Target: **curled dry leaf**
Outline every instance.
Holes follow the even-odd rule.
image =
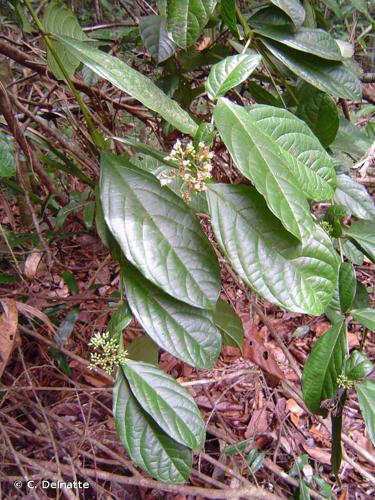
[[[50,331],[54,334],[56,330],[56,328],[49,319],[47,315],[38,309],[30,305],[15,301],[15,307],[17,308],[18,312],[22,314],[28,318],[28,319],[32,319],[37,318],[45,324]]]
[[[12,353],[19,340],[17,336],[18,316],[18,312],[16,306],[16,301],[12,299],[3,299],[1,302],[3,309],[3,313],[0,317],[0,377],[1,377]]]
[[[31,280],[35,277],[37,270],[38,267],[42,257],[42,253],[38,250],[33,250],[27,257],[25,262],[24,269],[24,275],[25,275],[27,279]]]

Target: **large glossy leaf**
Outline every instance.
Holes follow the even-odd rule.
[[[217,260],[213,250],[205,236],[200,225],[193,212],[170,190],[162,187],[155,177],[124,160],[109,153],[102,153],[100,190],[103,210],[107,224],[128,260],[136,266],[152,282],[177,299],[197,307],[213,309],[216,303],[220,288],[220,279]]]
[[[291,113],[284,109],[267,106],[253,106],[247,109],[250,115],[264,133],[277,143],[289,169],[299,184],[301,189],[307,197],[317,201],[330,199],[333,195],[336,184],[336,175],[333,163],[325,150],[306,124]]]
[[[174,41],[181,48],[185,49],[194,43],[201,34],[209,19],[216,5],[217,0],[167,0],[168,29],[171,33]]]
[[[369,436],[374,446],[375,446],[375,380],[366,380],[355,384],[355,388],[358,396],[358,399],[362,414],[365,421]]]
[[[341,240],[341,244],[344,256],[348,258],[349,261],[356,265],[362,265],[364,260],[364,256],[363,253],[348,239],[344,238]]]
[[[345,357],[346,347],[346,328],[345,321],[335,323],[322,337],[320,337],[316,342],[311,351],[303,370],[302,381],[302,389],[304,402],[312,413],[325,416],[328,411],[320,406],[322,401],[333,398],[336,394],[338,387],[337,379],[342,372]]]
[[[341,262],[339,270],[339,292],[340,306],[341,312],[345,313],[351,309],[352,305],[355,297],[357,281],[356,280],[356,274],[354,268],[352,264],[348,262]]]
[[[239,55],[229,56],[213,66],[206,81],[205,86],[207,93],[210,99],[214,99],[225,94],[230,90],[246,80],[259,64],[261,60],[261,56],[254,54],[237,54]]]
[[[146,17],[140,18],[139,27],[142,39],[145,46],[150,52],[153,58],[159,63],[164,61],[173,55],[176,49],[174,42],[169,38],[166,26],[166,17],[155,15],[151,15]]]
[[[253,30],[257,33],[263,36],[302,52],[305,52],[328,60],[339,61],[343,59],[338,45],[333,37],[326,31],[319,29],[305,28],[301,28],[294,30],[289,26],[276,26],[255,24]]]
[[[135,70],[119,59],[93,47],[87,43],[80,42],[69,37],[57,36],[56,38],[78,59],[90,69],[101,77],[109,81],[116,87],[132,96],[153,111],[159,114],[167,121],[182,132],[194,136],[198,127],[194,120],[177,103],[171,99],[147,77]]]
[[[375,218],[375,205],[371,197],[364,186],[358,183],[349,176],[344,174],[342,174],[337,176],[337,186],[334,198],[336,203],[344,206],[349,216],[354,215],[359,218],[364,219],[371,219]]]
[[[345,228],[345,236],[349,238],[369,259],[375,262],[375,220],[359,220],[351,225],[349,228]]]
[[[205,439],[205,424],[193,399],[188,392],[175,381],[171,376],[164,373],[161,369],[149,364],[128,360],[123,367],[125,375],[130,385],[132,392],[142,407],[170,437],[182,444],[194,449],[199,449],[203,447]]]
[[[360,323],[365,327],[369,329],[374,332],[375,332],[375,309],[368,307],[369,308],[357,309],[352,311],[352,313],[354,320]]]
[[[214,322],[221,332],[223,339],[223,343],[226,345],[237,347],[242,351],[243,347],[244,331],[242,321],[233,308],[227,303],[221,299],[219,299],[214,312]]]
[[[230,30],[236,37],[240,39],[241,35],[237,25],[237,20],[235,4],[235,0],[221,0],[220,5],[220,9],[221,17]]]
[[[16,167],[14,145],[14,141],[12,137],[1,132],[0,133],[0,177],[10,177],[16,174]]]
[[[305,84],[299,93],[299,103],[297,111],[297,115],[304,120],[320,141],[324,147],[329,146],[335,138],[339,127],[339,117],[336,104],[332,98],[327,94],[315,88],[308,84]]]
[[[128,265],[125,269],[124,278],[126,297],[133,313],[148,335],[162,348],[183,361],[197,368],[209,368],[213,367],[220,353],[221,345],[221,336],[214,324],[212,316],[206,311],[184,304],[168,295],[148,281],[132,266]]]
[[[354,350],[351,354],[345,365],[345,373],[349,380],[359,380],[367,376],[373,370],[373,365],[366,355],[360,351]]]
[[[361,99],[362,94],[361,83],[355,74],[346,67],[343,62],[330,61],[322,59],[313,55],[308,55],[273,41],[267,40],[263,38],[262,41],[271,53],[289,69],[298,76],[312,85],[334,97],[340,97],[346,99],[356,100]]]
[[[221,97],[214,111],[214,115],[216,126],[236,165],[242,173],[254,183],[256,188],[265,198],[270,209],[282,222],[285,227],[299,239],[307,239],[312,233],[314,229],[314,224],[311,217],[309,205],[301,190],[300,184],[289,170],[287,160],[276,141],[266,133],[264,127],[259,126],[258,120],[249,111]],[[279,108],[263,107],[266,112],[276,112]],[[255,108],[255,113],[262,114],[257,112]]]
[[[170,483],[181,483],[186,481],[189,477],[192,465],[192,453],[189,448],[176,442],[164,433],[161,429],[143,409],[132,394],[123,372],[119,369],[113,391],[113,412],[116,429],[121,441],[133,462],[158,480]]]
[[[271,0],[272,3],[282,10],[293,20],[294,24],[298,25],[302,25],[304,21],[305,17],[305,13],[304,9],[299,1],[300,0]]]
[[[316,315],[322,314],[329,303],[337,281],[338,263],[330,239],[322,229],[317,226],[310,240],[302,244],[285,230],[278,219],[269,211],[263,198],[255,189],[242,185],[213,184],[209,186],[208,195],[209,207],[214,231],[217,241],[233,267],[245,283],[266,299],[288,310]]]
[[[80,41],[89,39],[82,30],[74,13],[60,0],[54,0],[47,4],[43,19],[43,24],[45,31],[54,34],[67,36]],[[80,59],[71,54],[64,45],[57,41],[51,41],[67,73],[72,76],[80,64]],[[64,76],[50,51],[47,48],[47,62],[49,68],[57,79],[64,80]]]

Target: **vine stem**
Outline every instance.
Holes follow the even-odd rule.
[[[89,112],[66,70],[62,61],[49,37],[46,33],[42,24],[38,16],[32,6],[30,0],[23,0],[25,5],[33,19],[55,61],[64,77],[80,108],[87,125],[90,134],[95,145],[100,148],[104,148],[106,145],[104,138],[97,130],[94,125]]]

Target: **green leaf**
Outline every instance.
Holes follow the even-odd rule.
[[[46,32],[56,35],[62,35],[67,36],[73,39],[81,41],[88,40],[88,38],[82,30],[78,21],[74,13],[60,0],[52,0],[52,2],[47,4],[43,19],[43,25]],[[74,55],[60,42],[50,40],[66,70],[70,77],[75,73],[80,63],[80,59]],[[66,80],[50,51],[47,48],[47,62],[50,70],[58,80]]]
[[[79,286],[73,274],[69,271],[65,271],[61,274],[65,282],[68,286],[72,294],[75,295],[80,292],[79,291]]]
[[[351,354],[349,358],[346,362],[345,369],[345,373],[349,380],[356,381],[366,377],[373,369],[373,365],[366,355],[360,351],[354,350]]]
[[[200,124],[198,128],[197,133],[194,138],[193,144],[196,149],[198,149],[200,141],[201,142],[202,142],[209,148],[211,147],[214,141],[215,137],[215,129],[213,125],[208,123],[204,122]]]
[[[221,17],[224,22],[229,28],[233,35],[240,39],[242,38],[239,30],[237,24],[237,19],[235,5],[236,7],[235,0],[221,0],[220,5],[220,11]]]
[[[351,0],[353,7],[363,14],[373,26],[374,20],[370,13],[368,9],[366,0]]]
[[[221,345],[221,336],[214,324],[212,315],[205,311],[185,304],[168,295],[149,282],[131,265],[126,265],[124,276],[124,285],[127,299],[133,313],[146,332],[160,347],[179,359],[197,368],[212,368],[215,364],[220,353]]]
[[[152,57],[159,63],[165,61],[175,53],[176,47],[173,41],[169,38],[166,26],[167,21],[165,17],[156,15],[151,15],[146,17],[141,17],[139,24],[140,33],[144,44],[151,54]]]
[[[254,439],[250,438],[236,443],[232,445],[226,446],[223,450],[224,455],[231,457],[244,452],[250,445],[254,443]]]
[[[0,132],[0,177],[10,177],[16,175],[16,167],[14,145],[14,139],[10,136]]]
[[[123,367],[125,375],[130,385],[132,392],[142,407],[170,437],[182,444],[194,449],[201,449],[205,441],[205,424],[193,399],[187,391],[182,387],[171,377],[158,368],[149,364],[128,360]]]
[[[339,97],[352,100],[360,100],[362,95],[361,83],[357,76],[341,62],[331,61],[322,59],[313,55],[307,55],[276,42],[272,42],[262,38],[263,43],[273,55],[291,71],[304,80],[312,85],[334,97]]]
[[[365,327],[374,332],[375,332],[375,309],[368,307],[369,308],[358,309],[351,311],[352,313],[353,319],[361,324]]]
[[[351,262],[356,265],[362,265],[364,261],[364,256],[362,252],[349,240],[344,238],[345,239],[341,239],[341,244],[344,256]]]
[[[366,134],[363,129],[358,128],[351,122],[342,117],[341,116],[339,129],[335,139],[330,146],[331,149],[339,153],[344,152],[350,155],[355,160],[359,160],[366,154],[367,150],[371,147],[372,141]]]
[[[100,187],[104,216],[109,228],[128,260],[139,269],[146,278],[177,299],[197,307],[211,309],[215,307],[220,288],[220,277],[216,256],[193,212],[171,190],[161,187],[157,179],[150,174],[134,166],[125,160],[108,153],[103,153],[101,163],[101,176]]]
[[[314,55],[327,60],[339,61],[343,59],[341,52],[334,38],[326,31],[319,29],[306,28],[304,27],[297,30],[287,25],[281,26],[263,25],[255,24],[252,30],[256,33],[299,51]]]
[[[356,309],[364,309],[370,306],[370,300],[369,295],[367,291],[367,289],[361,282],[357,280],[356,295],[353,304],[353,310]]]
[[[232,103],[228,99],[221,98],[215,108],[214,113],[215,123],[222,139],[229,151],[236,165],[244,176],[251,180],[259,192],[264,196],[271,211],[280,218],[286,229],[300,239],[307,239],[312,232],[314,226],[307,201],[301,192],[299,184],[291,175],[286,164],[282,159],[282,154],[278,146],[264,131],[244,108]]]
[[[233,267],[245,283],[266,299],[288,310],[315,315],[321,315],[329,303],[337,281],[338,262],[329,237],[320,227],[316,227],[312,237],[303,244],[285,230],[278,219],[269,211],[262,196],[257,193],[255,189],[242,185],[210,184],[208,191],[208,199],[212,225],[217,241]]]
[[[251,25],[254,23],[270,25],[276,26],[283,25],[283,26],[288,25],[293,26],[292,20],[290,18],[285,12],[276,7],[272,5],[269,5],[264,8],[259,9],[250,16],[249,21]]]
[[[311,351],[303,370],[302,383],[303,399],[310,411],[315,414],[326,416],[327,410],[321,407],[321,402],[328,399],[332,399],[336,394],[338,388],[337,377],[341,375],[345,357],[346,347],[346,326],[344,321],[340,321],[335,324],[321,337],[316,342]]]
[[[333,168],[326,153],[306,125],[291,114],[279,108],[264,106],[257,106],[247,109],[232,103],[228,99],[220,98],[214,112],[216,126],[235,163],[244,176],[251,180],[259,192],[264,196],[271,211],[280,218],[285,228],[300,239],[308,239],[314,230],[314,226],[308,203],[300,189],[307,188],[317,197],[333,193],[330,183],[334,174]],[[315,150],[309,160],[308,147]],[[305,163],[309,164],[314,168],[308,168]],[[299,136],[300,141],[294,139]]]
[[[270,105],[276,107],[283,107],[283,104],[279,96],[276,96],[265,89],[256,83],[250,80],[247,85],[247,90],[250,94],[253,99],[259,104],[263,104]]]
[[[336,104],[330,96],[307,84],[304,84],[302,89],[299,93],[299,103],[297,111],[297,116],[304,120],[313,132],[318,138],[324,147],[329,146],[336,136],[339,126],[339,117]]]
[[[172,125],[182,132],[194,136],[198,127],[194,120],[174,101],[167,96],[147,77],[135,70],[119,59],[93,47],[87,43],[80,42],[69,37],[63,36],[56,36],[57,39],[78,59],[95,73],[112,83],[114,86],[127,93],[139,101],[151,110],[156,112]]]
[[[193,44],[201,34],[209,19],[216,5],[217,0],[167,0],[168,27],[168,31],[170,31],[174,42],[180,47],[185,49]]]
[[[192,465],[192,455],[191,450],[175,441],[165,434],[153,420],[144,412],[132,393],[122,371],[119,369],[113,391],[113,413],[115,421],[116,430],[124,447],[135,464],[139,466],[157,480],[172,483],[181,483],[186,481],[189,477]]]
[[[133,360],[140,361],[157,366],[158,366],[159,350],[158,346],[155,343],[148,335],[142,335],[133,339],[127,347],[128,357]]]
[[[107,327],[111,339],[115,339],[117,344],[121,344],[123,333],[124,330],[128,327],[130,323],[133,318],[129,308],[126,303],[120,304],[110,320]]]
[[[205,85],[206,92],[211,100],[215,100],[216,98],[225,94],[230,90],[246,80],[249,76],[261,62],[261,56],[256,54],[239,54],[237,55],[229,56],[213,66],[207,79]]]
[[[272,4],[273,4],[282,10],[291,18],[295,25],[302,25],[304,21],[305,17],[305,13],[304,9],[299,1],[300,0],[271,0]]]
[[[375,380],[364,380],[366,381],[359,382],[355,384],[355,388],[358,396],[358,401],[361,409],[362,415],[365,421],[369,437],[375,447]]]
[[[354,215],[361,219],[373,219],[375,216],[375,205],[371,197],[365,187],[353,180],[349,175],[342,174],[337,176],[337,186],[334,198],[336,203],[342,205],[346,208],[348,216]]]
[[[237,347],[242,351],[243,349],[244,332],[243,325],[241,320],[235,311],[231,306],[221,299],[219,299],[214,312],[214,322],[219,329],[222,335],[224,344],[227,345]]]
[[[375,262],[375,220],[359,220],[351,225],[351,226],[345,229],[344,235],[350,239],[372,262]]]
[[[352,264],[347,262],[340,263],[339,276],[339,290],[340,304],[341,312],[345,313],[350,310],[354,300],[356,292],[356,274],[354,268]]]
[[[337,1],[338,0],[322,0],[325,5],[333,12],[338,19],[342,19],[344,13]]]
[[[274,140],[280,148],[290,171],[299,183],[301,189],[307,197],[317,201],[332,198],[336,184],[336,176],[333,163],[325,150],[306,124],[291,113],[284,109],[280,109],[267,106],[252,106],[247,110],[262,131]]]

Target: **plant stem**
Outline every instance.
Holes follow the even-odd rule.
[[[247,22],[237,4],[236,3],[235,7],[238,20],[242,26],[244,31],[245,37],[247,38],[251,38],[252,34],[252,32]]]
[[[105,148],[106,144],[104,138],[97,130],[94,125],[89,112],[73,83],[48,35],[46,34],[43,26],[32,6],[30,0],[22,0],[30,13],[48,48],[65,79],[77,102],[80,108],[87,125],[90,134],[95,145],[100,148]]]

